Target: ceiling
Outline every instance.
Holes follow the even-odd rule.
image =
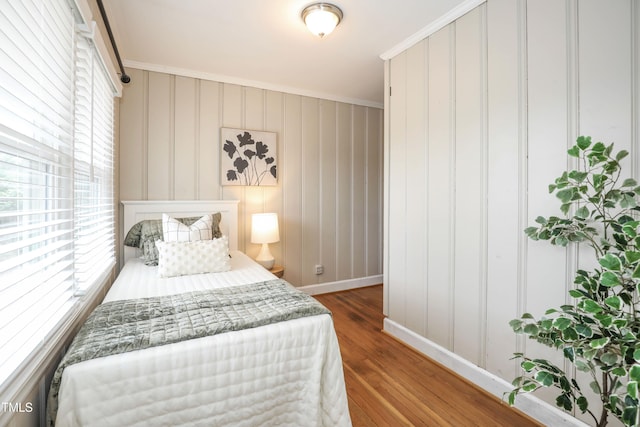
[[[205,78],[367,105],[379,106],[383,105],[384,63],[380,56],[462,4],[466,0],[337,0],[331,1],[342,9],[345,18],[333,32],[321,39],[308,31],[300,18],[301,11],[314,0],[103,0],[117,46],[125,66]]]

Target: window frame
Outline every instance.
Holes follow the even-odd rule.
[[[112,96],[108,110],[111,111],[110,136],[111,157],[110,184],[110,228],[111,244],[108,261],[100,271],[92,276],[92,282],[80,291],[74,283],[72,295],[62,306],[63,310],[57,321],[41,334],[37,344],[33,348],[11,372],[0,379],[0,400],[6,402],[25,400],[20,396],[28,392],[32,392],[38,382],[43,389],[48,372],[58,360],[61,352],[79,323],[93,307],[106,286],[112,282],[115,274],[116,258],[117,227],[116,174],[117,170],[116,159],[117,150],[115,97],[120,96],[121,87],[113,71],[113,65],[109,58],[105,59],[105,45],[93,21],[88,27],[83,22],[91,22],[84,18],[90,9],[85,0],[60,0],[60,4],[64,3],[73,16],[71,28],[67,29],[71,38],[89,37],[95,66],[100,68],[100,72],[111,88]],[[45,188],[47,200],[55,200],[51,196],[58,191],[71,191],[71,203],[74,204],[74,160],[73,149],[74,141],[72,140],[71,160],[69,165],[70,175],[63,179],[71,179],[71,188],[51,186],[51,182],[61,179],[54,169],[58,166],[48,165],[45,173],[47,184]],[[19,138],[26,137],[3,121],[0,114],[0,143],[4,142],[2,135]],[[75,98],[75,63],[73,75],[66,76],[73,81],[71,98]],[[7,413],[0,413],[0,425],[4,418],[8,417]],[[73,238],[76,228],[72,225],[69,232]],[[0,77],[0,97],[3,91],[1,75]],[[74,122],[76,113],[74,104],[72,118]],[[7,2],[6,8],[16,7]],[[69,61],[75,61],[73,54]],[[79,32],[79,27],[85,31]],[[45,403],[41,403],[42,410]]]

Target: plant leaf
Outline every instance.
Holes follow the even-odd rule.
[[[594,349],[600,349],[607,345],[609,343],[610,339],[608,337],[605,337],[601,338],[592,340],[589,344],[590,347]]]
[[[624,408],[622,415],[622,420],[624,424],[629,426],[633,426],[637,425],[638,406],[629,406]]]
[[[537,382],[546,387],[553,385],[555,378],[555,377],[552,373],[545,371],[540,371],[536,374],[535,378]]]
[[[593,181],[593,185],[595,189],[599,191],[603,186],[604,181],[606,180],[606,176],[601,174],[594,174],[592,175]]]
[[[538,238],[537,236],[538,228],[534,227],[529,227],[524,230],[524,231],[527,236],[532,239],[537,240]]]
[[[595,153],[602,153],[606,150],[606,146],[601,142],[597,142],[597,143],[593,145],[592,150]]]
[[[632,251],[628,250],[629,251],[625,251],[625,259],[626,259],[628,263],[633,264],[639,261],[640,261],[640,252],[636,251]]]
[[[616,364],[618,362],[619,358],[617,354],[609,352],[607,352],[600,357],[601,362],[608,366],[612,366]]]
[[[589,338],[593,336],[593,330],[588,326],[583,324],[579,324],[575,327],[578,334],[586,338]]]
[[[619,258],[609,253],[599,260],[599,264],[606,269],[612,271],[621,271],[621,263]]]
[[[617,153],[616,157],[615,157],[618,162],[623,159],[629,155],[629,152],[625,150],[621,150],[621,151]],[[626,180],[625,181],[626,183]]]
[[[578,148],[582,150],[586,150],[591,144],[591,137],[589,136],[579,136],[576,141],[576,144]]]
[[[575,217],[582,219],[586,219],[588,218],[590,214],[589,209],[585,206],[581,206],[575,213]]]
[[[585,413],[587,411],[588,407],[588,403],[587,399],[583,396],[580,396],[576,401],[576,403],[581,411],[583,413]]]
[[[563,204],[566,204],[572,201],[574,192],[575,190],[572,188],[568,188],[560,190],[556,194],[556,196],[560,199]]]
[[[583,309],[583,310],[589,313],[599,313],[603,310],[602,309],[598,303],[592,300],[588,299],[585,300],[580,303]]]
[[[565,341],[569,342],[578,340],[579,338],[578,334],[574,328],[570,327],[568,327],[562,331],[562,336]]]
[[[620,284],[619,279],[617,275],[609,271],[605,272],[601,275],[600,282],[603,286],[607,287],[611,287],[616,286]]]
[[[575,360],[575,352],[573,348],[574,347],[566,347],[563,349],[563,353],[565,357],[566,358],[572,362],[576,361]]]
[[[569,178],[579,183],[583,182],[587,177],[589,173],[575,170],[572,170],[568,175]]]
[[[612,296],[605,299],[605,304],[610,307],[616,310],[620,310],[621,307],[623,302],[621,298],[618,296]]]
[[[578,146],[574,146],[567,151],[567,152],[570,156],[575,157],[579,157],[580,155],[579,148]]]
[[[556,404],[558,407],[563,409],[567,411],[571,411],[572,407],[572,403],[568,396],[567,395],[563,393],[556,398]]]
[[[633,399],[637,399],[638,395],[638,382],[636,381],[630,381],[627,385],[627,392]]]
[[[624,194],[622,199],[620,203],[620,206],[625,209],[628,209],[636,207],[637,205],[635,198],[633,196],[626,194]]]
[[[553,326],[557,329],[561,331],[564,330],[570,326],[571,326],[572,322],[571,320],[563,317],[558,317],[560,318],[556,318],[553,322]]]
[[[510,321],[509,324],[515,332],[519,332],[522,328],[523,322],[519,319],[514,319]]]
[[[581,360],[576,360],[575,363],[576,369],[583,372],[587,372],[591,370],[590,366],[585,362]]]
[[[614,368],[611,372],[613,375],[621,377],[627,375],[627,373],[625,369],[620,367],[616,367],[618,368]]]

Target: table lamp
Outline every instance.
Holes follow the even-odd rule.
[[[269,270],[273,268],[275,260],[269,249],[269,243],[274,243],[279,241],[279,235],[278,218],[276,213],[261,213],[252,215],[251,242],[253,243],[262,244],[261,250],[255,260]]]

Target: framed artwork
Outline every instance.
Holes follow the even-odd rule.
[[[277,148],[276,133],[270,132],[229,128],[221,128],[221,185],[236,186],[270,186],[277,185]]]

